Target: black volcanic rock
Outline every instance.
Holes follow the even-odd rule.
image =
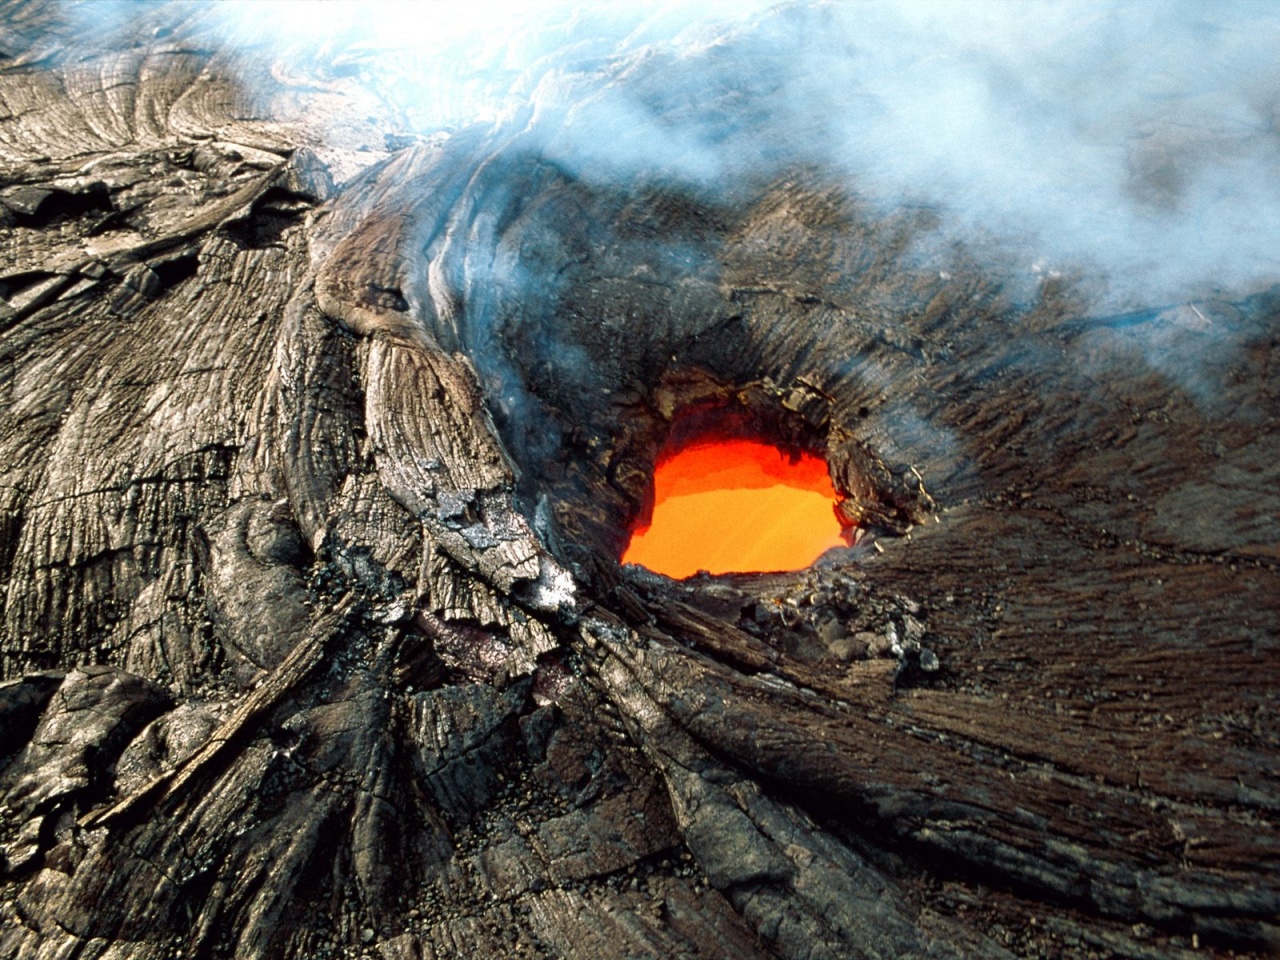
[[[1047,277],[1029,293],[998,260],[941,232],[946,213],[873,197],[805,147],[814,132],[782,107],[769,78],[789,60],[785,39],[825,24],[824,7],[789,6],[690,46],[555,61],[523,105],[491,121],[426,135],[370,94],[358,46],[300,66],[282,49],[231,44],[202,5],[144,5],[111,37],[85,39],[63,5],[19,2],[0,13],[0,201],[0,670],[0,957],[781,957],[1190,957],[1198,944],[1248,957],[1280,947],[1276,825],[1280,411],[1274,291],[1101,317],[1089,314],[1083,281]],[[662,446],[701,434],[757,436],[824,456],[863,540],[804,571],[673,581],[617,563]],[[1150,343],[1204,358],[1212,392],[1152,361]],[[628,133],[603,124],[620,102],[652,124]],[[759,83],[744,89],[724,67],[751,54]],[[675,132],[662,145],[639,142],[654,126]]]

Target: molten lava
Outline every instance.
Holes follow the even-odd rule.
[[[713,573],[782,571],[805,568],[829,548],[849,544],[834,511],[836,496],[824,460],[806,453],[793,463],[775,446],[745,439],[697,443],[659,463],[654,476],[655,503],[650,526],[636,529],[621,561],[641,565],[676,579],[704,570]]]

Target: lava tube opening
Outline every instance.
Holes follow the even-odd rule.
[[[807,452],[793,459],[771,444],[753,440],[729,439],[693,443],[659,462],[654,473],[654,505],[650,523],[635,527],[621,562],[637,564],[679,580],[703,570],[713,574],[798,570],[810,565],[829,548],[849,545],[852,533],[843,529],[835,511],[837,497],[824,460]]]

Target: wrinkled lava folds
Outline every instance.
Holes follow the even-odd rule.
[[[678,580],[704,569],[710,573],[771,572],[803,569],[828,549],[850,543],[833,510],[837,497],[823,459],[807,453],[793,461],[778,448],[760,441],[734,439],[696,443],[659,462],[654,475],[654,510],[648,527],[636,527],[621,562],[638,564]]]

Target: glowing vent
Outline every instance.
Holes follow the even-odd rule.
[[[730,440],[693,444],[658,464],[654,478],[655,503],[650,526],[636,528],[622,559],[678,579],[703,570],[713,573],[785,571],[805,568],[828,549],[848,543],[834,512],[836,497],[824,460],[806,453],[793,463],[776,447],[756,441]]]

